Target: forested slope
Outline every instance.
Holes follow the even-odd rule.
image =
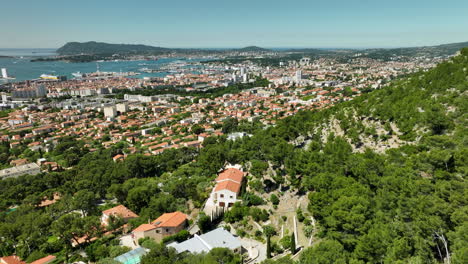
[[[319,112],[306,112],[286,120],[268,132],[277,146],[282,141],[295,141],[299,137],[309,139],[306,149],[297,148],[284,154],[285,175],[293,184],[307,193],[310,200],[309,208],[314,217],[319,221],[321,242],[302,254],[300,263],[422,263],[441,262],[450,251],[452,263],[466,263],[468,259],[468,186],[466,180],[468,169],[468,92],[468,49],[464,49],[461,55],[427,72],[415,74],[381,90],[370,93],[350,102]],[[399,149],[387,145],[380,155],[362,145],[363,138],[369,137],[373,141],[384,141],[395,134],[398,129]],[[369,120],[382,131],[377,133],[375,128],[364,125]],[[322,135],[323,131],[327,131],[327,138]],[[444,239],[449,243],[445,249]],[[338,130],[342,137],[335,136]]]

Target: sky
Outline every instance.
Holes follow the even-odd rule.
[[[468,41],[468,0],[291,0],[124,0],[0,0],[0,48],[57,48],[70,41],[95,41],[113,43],[142,44],[165,47],[219,48],[228,47],[243,47],[253,45],[270,48],[278,47],[344,48],[403,47],[432,45]]]

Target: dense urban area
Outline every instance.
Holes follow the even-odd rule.
[[[449,54],[427,48],[408,55],[405,50],[333,51],[317,50],[276,51],[252,47],[229,51],[171,50],[152,49],[153,54],[116,54],[110,49],[100,56],[73,50],[73,45],[63,47],[61,55],[34,61],[65,60],[75,64],[84,61],[175,59],[157,68],[142,68],[137,72],[107,72],[99,70],[89,73],[74,73],[73,77],[46,75],[30,80],[0,84],[0,263],[98,263],[102,264],[197,263],[261,263],[266,264],[363,263],[468,263],[468,206],[467,201],[468,143],[468,48]],[[143,73],[167,73],[160,77],[137,77]]]

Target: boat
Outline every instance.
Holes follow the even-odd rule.
[[[6,68],[2,68],[1,71],[0,81],[1,80],[12,80],[16,79],[15,77],[11,76],[9,76]]]
[[[84,74],[78,71],[79,72],[72,73],[72,77],[73,76],[76,78],[81,78],[85,75]]]
[[[59,80],[59,77],[54,75],[46,74],[42,74],[40,77],[40,79],[51,80]]]

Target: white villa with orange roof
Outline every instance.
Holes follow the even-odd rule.
[[[236,202],[241,189],[242,184],[244,177],[244,172],[237,168],[233,167],[229,167],[220,173],[216,179],[216,185],[213,190],[210,196],[210,199],[214,205],[219,207],[226,208],[230,207]]]

